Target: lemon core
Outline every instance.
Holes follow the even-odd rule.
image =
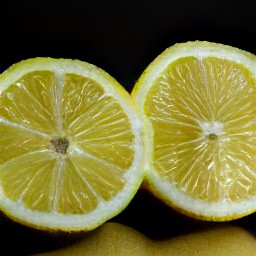
[[[58,137],[60,138],[55,138],[50,141],[52,146],[53,151],[62,155],[64,155],[68,152],[67,151],[69,145],[69,141],[64,137]]]
[[[209,140],[214,141],[218,139],[218,136],[216,134],[212,133],[211,133],[207,136]]]

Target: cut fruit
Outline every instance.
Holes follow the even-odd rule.
[[[143,157],[143,148],[140,121],[130,96],[121,85],[108,74],[96,66],[83,62],[75,60],[44,58],[34,58],[15,64],[0,76],[0,188],[0,206],[2,211],[11,218],[17,221],[40,229],[75,230],[89,230],[95,228],[123,210],[134,196],[143,179],[142,167]]]
[[[215,43],[195,41],[182,44],[177,44],[167,49],[152,62],[141,76],[132,92],[132,96],[143,120],[145,133],[146,149],[145,171],[147,187],[158,197],[171,206],[188,215],[207,220],[223,221],[238,218],[256,211],[256,59],[254,55],[233,47]]]

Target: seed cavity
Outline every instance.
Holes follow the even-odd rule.
[[[215,122],[199,122],[199,125],[202,131],[202,136],[210,141],[217,141],[222,134],[223,136],[223,124],[219,122],[213,121]]]
[[[67,151],[69,145],[69,141],[64,137],[57,137],[59,138],[55,138],[50,141],[52,146],[52,149],[57,153],[64,155],[68,152]]]
[[[218,139],[218,135],[214,134],[215,133],[211,133],[207,135],[208,139],[212,141],[214,141]]]

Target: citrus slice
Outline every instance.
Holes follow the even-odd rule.
[[[256,59],[254,55],[233,47],[215,43],[195,41],[182,44],[177,44],[167,49],[152,62],[141,76],[132,92],[132,96],[143,120],[145,132],[146,150],[145,171],[147,186],[158,197],[178,210],[188,215],[207,220],[223,221],[237,218],[256,211]]]
[[[117,81],[104,71],[91,64],[75,60],[44,58],[34,58],[15,64],[0,76],[1,101],[0,111],[0,207],[4,213],[15,220],[31,226],[43,229],[72,230],[89,230],[98,226],[123,210],[135,194],[143,178],[141,168],[143,151],[140,122],[131,97]]]

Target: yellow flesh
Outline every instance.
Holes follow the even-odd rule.
[[[256,194],[256,86],[255,80],[244,67],[231,61],[213,57],[208,57],[200,60],[194,57],[187,57],[179,59],[168,66],[153,84],[148,93],[145,104],[145,112],[152,126],[153,132],[153,167],[160,176],[172,184],[180,191],[193,198],[215,202],[225,199],[232,201],[237,201],[249,199]]]
[[[134,136],[127,116],[117,101],[112,97],[106,94],[103,88],[95,81],[88,78],[73,74],[67,74],[60,76],[51,71],[43,70],[26,74],[11,85],[1,94],[0,119],[0,178],[3,191],[8,198],[15,201],[20,201],[29,209],[45,212],[55,212],[67,214],[77,214],[86,213],[94,210],[100,201],[110,200],[124,187],[125,181],[124,174],[133,162],[134,146]],[[56,145],[60,140],[68,140],[68,147],[61,151]]]

